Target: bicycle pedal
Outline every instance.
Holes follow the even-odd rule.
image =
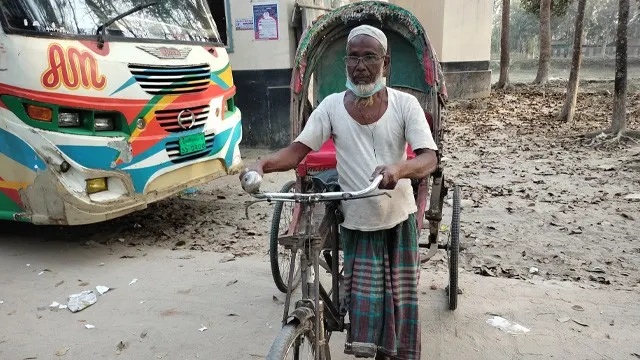
[[[348,355],[353,355],[352,348],[352,347],[351,343],[347,342],[346,341],[345,346],[344,353]]]
[[[357,358],[374,358],[377,353],[377,347],[375,344],[367,343],[354,342],[352,343],[345,343],[345,354],[354,356]],[[349,344],[349,349],[350,353],[347,353],[347,344]]]

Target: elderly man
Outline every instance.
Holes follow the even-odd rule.
[[[345,192],[364,189],[378,173],[384,176],[379,188],[390,190],[391,197],[377,197],[342,202],[344,217],[341,233],[344,255],[345,294],[349,313],[350,331],[345,352],[360,357],[369,357],[399,359],[420,359],[421,338],[418,317],[418,296],[417,287],[420,265],[415,214],[417,210],[410,180],[422,178],[437,169],[436,146],[423,111],[418,101],[414,96],[386,87],[386,77],[390,59],[387,53],[387,39],[382,30],[365,25],[353,29],[348,36],[346,64],[347,78],[347,91],[327,96],[312,113],[302,132],[291,145],[254,164],[250,169],[262,174],[294,169],[312,149],[316,151],[331,137],[335,143],[340,186]],[[408,142],[417,156],[409,161],[405,155]]]

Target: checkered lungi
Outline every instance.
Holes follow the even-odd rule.
[[[407,360],[420,359],[421,344],[420,340],[421,336],[418,312],[418,284],[420,268],[420,260],[415,215],[411,214],[406,221],[391,229],[372,232],[357,231],[341,228],[344,257],[344,276],[345,294],[351,327],[349,343],[374,344],[378,352],[398,359]]]

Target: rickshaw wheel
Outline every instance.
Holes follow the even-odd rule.
[[[449,304],[449,309],[454,311],[457,307],[458,285],[458,267],[459,245],[461,201],[460,188],[455,185],[453,195],[453,211],[450,229],[450,234],[449,243],[447,248],[449,268],[449,284],[448,288]]]
[[[286,213],[285,217],[288,216],[288,220],[283,225],[281,221],[283,214],[283,208],[286,206],[293,206],[293,203],[276,202],[274,209],[271,226],[270,235],[270,244],[269,253],[272,276],[276,286],[282,293],[287,293],[288,289],[288,277],[291,258],[291,252],[286,250],[278,244],[278,239],[281,233],[284,234],[289,227],[293,216],[293,209],[286,209]],[[295,265],[293,287],[296,288],[300,282],[300,252],[296,252],[296,263]],[[282,193],[291,192],[295,191],[296,181],[290,181],[285,184],[281,190]],[[283,279],[283,273],[286,277]]]

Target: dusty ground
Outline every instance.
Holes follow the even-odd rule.
[[[562,105],[561,88],[553,86],[545,90],[519,86],[514,92],[494,94],[490,101],[466,102],[452,105],[446,153],[449,158],[445,165],[451,179],[462,186],[464,197],[473,200],[474,208],[466,210],[462,216],[468,249],[464,252],[466,266],[484,275],[527,278],[532,267],[536,267],[545,278],[577,281],[587,286],[630,289],[640,284],[640,202],[625,199],[631,195],[640,193],[640,173],[637,160],[638,147],[622,147],[597,151],[568,136],[585,133],[605,127],[611,116],[611,96],[606,95],[608,84],[592,83],[580,96],[575,125],[567,127],[554,120]],[[629,98],[629,128],[640,129],[640,95],[636,93]]]
[[[640,192],[639,148],[627,146],[596,150],[570,136],[605,127],[610,117],[612,83],[585,82],[574,126],[559,125],[554,118],[562,103],[562,87],[555,84],[542,90],[522,86],[509,93],[494,93],[490,99],[450,103],[444,163],[448,179],[461,186],[466,205],[462,214],[462,244],[463,294],[459,311],[452,315],[443,309],[443,292],[428,290],[430,283],[442,288],[446,274],[445,260],[441,253],[423,267],[424,332],[436,335],[423,339],[424,347],[434,351],[423,358],[445,359],[472,358],[523,359],[633,359],[632,353],[639,354],[640,252],[640,203],[626,198]],[[101,224],[71,228],[40,227],[2,222],[0,237],[0,324],[0,359],[51,359],[59,348],[70,347],[66,359],[113,359],[118,341],[130,343],[118,358],[219,359],[251,359],[263,357],[276,333],[280,308],[271,298],[277,291],[271,280],[267,260],[267,241],[272,205],[259,204],[249,210],[250,218],[245,220],[243,202],[250,198],[242,193],[234,175],[199,188],[197,193],[165,200],[135,214]],[[37,311],[53,301],[64,302],[67,295],[98,285],[117,287],[81,313]],[[489,327],[486,313],[498,313],[532,329],[531,333],[516,338]],[[634,92],[629,99],[629,128],[640,129],[640,94]],[[264,189],[276,190],[294,177],[292,173],[269,176]],[[252,161],[266,151],[244,149],[245,161]],[[225,252],[239,256],[235,262],[218,264]],[[568,316],[590,326],[556,320]],[[96,329],[86,330],[79,319],[96,325]],[[445,224],[450,217],[450,207],[445,208]],[[580,305],[585,311],[572,310],[572,305]],[[198,333],[201,324],[210,329]],[[127,285],[135,277],[140,283]]]
[[[0,241],[0,339],[0,360],[94,359],[247,360],[263,359],[279,330],[283,295],[275,289],[265,257],[251,256],[222,263],[223,254],[183,250],[176,251],[143,246],[137,258],[122,258],[130,253],[122,246],[84,246],[59,240],[44,243],[40,240],[4,236]],[[460,279],[465,289],[455,313],[446,309],[444,286],[445,276],[425,269],[420,277],[420,316],[422,320],[422,359],[452,360],[465,359],[561,359],[566,360],[637,359],[640,352],[640,293],[635,292],[582,289],[572,283],[536,280],[490,279],[463,272]],[[66,310],[52,311],[47,308],[54,301],[64,303],[67,295],[91,289],[99,285],[111,287],[95,304],[77,313]],[[531,332],[515,336],[487,324],[496,315],[526,327]],[[339,360],[353,359],[343,354],[344,334],[337,333],[331,340],[333,358]],[[96,326],[88,330],[85,325]]]

